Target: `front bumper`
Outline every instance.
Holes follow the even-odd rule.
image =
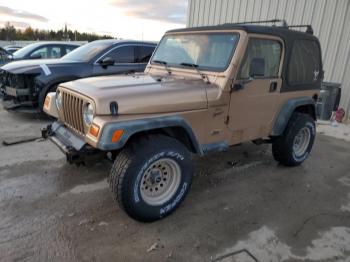
[[[29,89],[27,88],[16,88],[8,86],[4,86],[3,88],[4,92],[7,96],[17,97],[24,96],[29,96],[31,93]]]
[[[5,96],[4,98],[3,96],[1,101],[4,108],[9,111],[13,111],[23,113],[37,113],[41,111],[36,107],[34,102],[30,101],[18,102],[13,101],[15,100],[6,100]]]
[[[61,123],[55,121],[54,123],[45,127],[41,129],[43,138],[49,138],[66,156],[68,163],[84,163],[86,156],[90,156],[96,153],[97,151],[88,145],[84,140],[84,139],[75,134],[67,128]]]
[[[41,86],[38,85],[35,80],[35,76],[30,75],[18,74],[14,74],[1,69],[0,70],[0,92],[2,95],[3,105],[5,109],[14,111],[27,112],[38,112],[38,110],[32,110],[37,109],[38,103],[38,93]]]
[[[3,107],[7,110],[12,111],[28,113],[35,113],[39,112],[36,107],[36,103],[33,101],[28,99],[31,95],[30,89],[26,88],[21,89],[7,86],[2,86],[1,88],[2,100]]]

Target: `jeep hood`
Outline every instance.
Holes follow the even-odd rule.
[[[26,60],[14,61],[7,64],[1,67],[1,69],[9,72],[15,74],[24,74],[39,73],[44,72],[45,74],[43,67],[47,68],[51,68],[55,66],[60,66],[68,64],[74,63],[73,61],[69,61],[61,59],[39,59],[35,60]]]
[[[110,103],[115,100],[118,104],[118,110],[119,114],[141,114],[164,113],[203,109],[207,107],[207,100],[206,89],[215,85],[206,83],[200,79],[185,79],[166,78],[161,79],[147,75],[125,75],[123,76],[111,76],[87,78],[62,84],[63,87],[79,93],[92,99],[95,103],[97,115],[110,115]],[[219,88],[214,89],[219,90]]]

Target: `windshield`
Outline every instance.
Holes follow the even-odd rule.
[[[36,48],[42,44],[39,43],[32,43],[34,44],[30,44],[24,47],[13,53],[13,57],[16,58],[21,58],[25,57],[25,56]]]
[[[113,45],[114,42],[108,41],[95,41],[90,43],[89,43],[77,48],[61,58],[61,59],[66,60],[82,62],[88,62],[92,59],[102,51]]]
[[[161,61],[170,66],[181,67],[181,64],[193,64],[199,66],[197,68],[212,71],[224,71],[229,64],[239,38],[238,33],[199,33],[195,34],[183,34],[167,35],[163,37],[152,59],[155,63]]]

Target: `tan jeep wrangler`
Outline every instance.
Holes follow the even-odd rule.
[[[109,180],[111,190],[121,207],[132,217],[141,221],[153,221],[168,215],[176,209],[189,191],[194,171],[193,154],[203,155],[215,151],[223,151],[233,145],[248,141],[272,143],[273,156],[280,163],[289,166],[300,165],[308,156],[315,140],[315,104],[323,76],[320,46],[318,39],[308,29],[308,33],[292,30],[287,26],[266,26],[239,24],[226,24],[215,26],[183,29],[168,31],[161,40],[143,74],[89,78],[61,84],[55,93],[49,93],[43,109],[58,120],[43,130],[43,136],[48,137],[65,153],[69,162],[79,162],[86,156],[98,152],[108,153],[114,161]]]

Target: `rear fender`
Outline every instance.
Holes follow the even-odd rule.
[[[313,111],[312,116],[314,119],[315,117],[315,102],[313,98],[311,97],[300,97],[302,98],[297,98],[289,100],[284,104],[275,121],[271,136],[278,136],[282,135],[288,123],[291,116],[292,116],[293,112],[298,111],[298,107],[299,108],[306,106],[311,106]]]

